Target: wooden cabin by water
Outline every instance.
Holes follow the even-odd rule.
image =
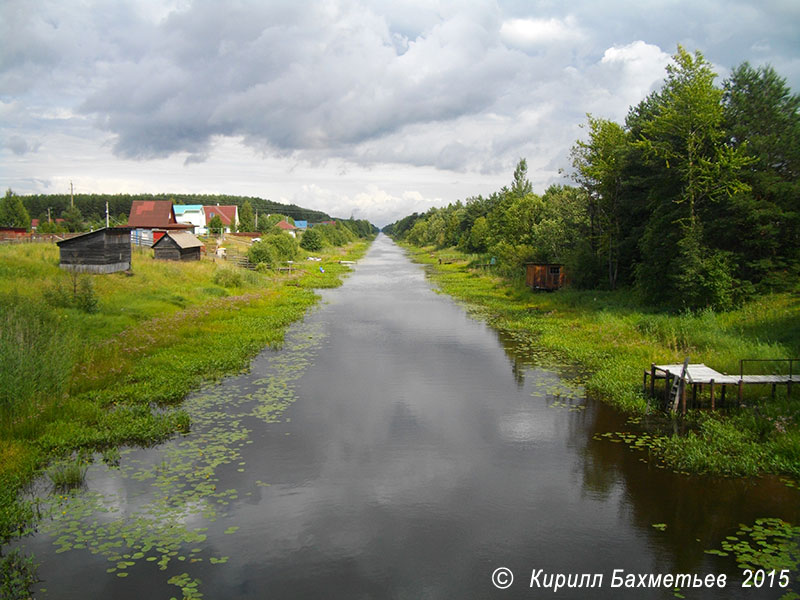
[[[568,282],[565,269],[563,264],[555,263],[526,263],[526,285],[532,289],[555,290],[565,286]]]
[[[131,260],[130,227],[114,227],[101,229],[56,242],[60,250],[60,268],[73,271],[104,274],[131,269]]]
[[[184,232],[167,232],[153,244],[154,258],[162,260],[172,260],[181,261],[200,260],[203,244],[199,239],[192,234]]]

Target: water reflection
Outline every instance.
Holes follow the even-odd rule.
[[[137,518],[143,509],[187,536],[203,528],[202,540],[181,541],[164,572],[147,560],[157,550],[148,548],[123,577],[105,571],[109,561],[79,548],[55,555],[53,541],[63,533],[56,528],[26,544],[41,557],[48,598],[116,597],[133,598],[177,595],[168,578],[182,575],[198,580],[206,598],[530,598],[533,592],[525,584],[533,568],[560,573],[604,573],[608,581],[602,590],[561,591],[559,597],[619,597],[608,585],[613,569],[644,573],[736,571],[734,562],[703,553],[743,522],[770,515],[798,521],[798,495],[772,481],[714,480],[681,476],[640,462],[641,454],[593,436],[598,432],[631,430],[622,416],[582,395],[575,370],[538,363],[511,336],[493,331],[447,297],[433,293],[421,270],[386,238],[379,238],[342,288],[323,292],[323,305],[292,330],[284,350],[263,352],[248,375],[232,378],[193,397],[186,404],[197,416],[192,434],[158,448],[126,454],[120,473],[96,467],[91,473],[89,489],[113,494],[120,520]],[[491,587],[490,574],[500,564],[516,571],[519,582],[503,593]],[[282,416],[271,410],[277,397],[288,406]],[[170,510],[152,511],[160,493]],[[672,597],[671,590],[650,590],[650,597]],[[652,523],[667,523],[666,531],[654,530]],[[161,464],[169,475],[155,477]],[[182,464],[179,477],[169,469]],[[630,597],[648,597],[638,589]],[[715,595],[730,598],[730,589]]]

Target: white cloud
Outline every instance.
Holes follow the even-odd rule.
[[[564,19],[552,18],[545,19],[527,18],[517,18],[508,20],[502,23],[500,34],[504,41],[512,46],[528,50],[555,44],[573,43],[582,40],[584,35],[576,20],[573,16],[569,16]]]

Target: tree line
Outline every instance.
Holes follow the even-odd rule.
[[[406,217],[384,228],[388,234],[416,245],[455,246],[464,251],[490,255],[496,259],[498,271],[519,276],[524,262],[559,262],[567,265],[573,285],[586,289],[632,287],[649,303],[676,309],[729,308],[751,294],[796,286],[800,272],[800,99],[772,67],[741,64],[717,87],[715,72],[700,52],[691,53],[679,46],[667,71],[663,86],[630,109],[623,124],[587,115],[586,138],[576,142],[571,151],[573,185],[551,185],[542,196],[532,193],[524,158],[516,167],[512,184],[485,198],[480,196]]]
[[[225,195],[181,194],[47,194],[18,195],[8,189],[4,199],[0,200],[0,226],[30,227],[31,218],[38,218],[41,225],[57,219],[64,219],[64,224],[58,226],[69,231],[80,231],[90,226],[105,226],[106,202],[112,224],[126,224],[133,201],[168,200],[175,204],[226,205],[238,205],[241,213],[246,204],[254,216],[278,214],[299,220],[318,222],[332,219],[327,213],[302,207],[292,204],[288,205],[257,197]]]

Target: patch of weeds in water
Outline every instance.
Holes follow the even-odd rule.
[[[113,447],[107,449],[102,452],[102,461],[110,468],[119,468],[121,459],[120,449]]]
[[[88,465],[86,459],[80,456],[78,456],[54,462],[47,471],[48,476],[53,484],[54,488],[62,491],[78,487],[84,484]]]
[[[656,529],[660,531],[665,531],[667,527],[667,524],[663,523],[653,523],[651,526]]]
[[[26,556],[19,549],[15,549],[0,558],[0,598],[11,600],[26,600],[32,597],[31,589],[39,580],[37,573],[37,565],[32,556]]]
[[[183,573],[172,577],[167,580],[169,584],[180,588],[182,595],[182,600],[190,600],[202,598],[203,594],[199,590],[200,580],[195,578],[194,579],[187,573]]]
[[[723,556],[733,555],[740,569],[776,571],[787,569],[795,575],[795,582],[800,582],[797,572],[800,565],[800,528],[777,518],[760,518],[752,525],[741,525],[736,533],[722,541],[720,549],[708,549],[705,553]]]
[[[547,405],[551,408],[555,408],[566,409],[570,412],[581,412],[588,407],[584,404],[580,404],[581,401],[573,398],[558,398]]]

